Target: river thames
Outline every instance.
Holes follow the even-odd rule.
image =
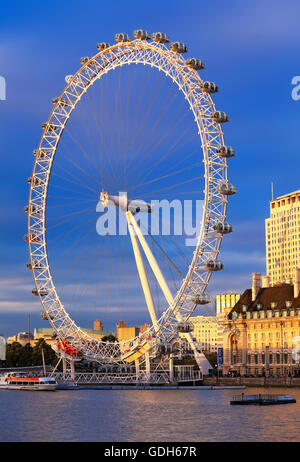
[[[0,442],[36,442],[40,441],[75,442],[97,441],[102,442],[163,442],[266,441],[299,441],[300,425],[300,389],[250,388],[243,390],[245,394],[264,393],[290,394],[297,399],[297,403],[277,406],[230,406],[229,402],[234,394],[239,394],[242,390],[88,390],[45,392],[17,391],[0,390],[1,411],[0,416]]]

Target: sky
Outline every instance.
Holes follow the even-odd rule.
[[[27,178],[31,175],[33,164],[32,152],[39,143],[42,122],[46,121],[52,108],[51,99],[60,94],[65,85],[64,76],[76,73],[82,56],[92,56],[96,51],[96,44],[101,41],[114,42],[114,35],[118,32],[132,33],[135,28],[166,32],[172,40],[180,40],[188,45],[189,55],[201,58],[206,64],[206,78],[217,83],[221,91],[213,98],[217,107],[230,115],[230,123],[224,127],[226,143],[234,147],[238,155],[230,161],[229,180],[238,188],[238,194],[229,200],[228,221],[234,226],[234,233],[224,239],[220,256],[225,264],[225,270],[213,276],[208,292],[212,294],[231,290],[240,292],[251,286],[251,272],[265,273],[265,251],[264,220],[268,216],[272,181],[275,197],[299,189],[300,144],[299,127],[300,102],[292,99],[292,78],[300,74],[299,55],[300,35],[299,20],[300,6],[298,0],[232,1],[191,1],[139,2],[109,2],[65,0],[50,5],[35,1],[13,1],[1,6],[0,31],[0,75],[6,80],[6,101],[0,100],[1,167],[0,248],[0,331],[7,336],[26,329],[29,312],[33,328],[44,326],[39,317],[41,309],[39,302],[32,297],[32,276],[26,268],[28,249],[22,238],[26,231],[26,217],[24,210],[28,196]],[[92,319],[96,317],[103,319],[107,330],[112,330],[121,313],[95,312],[78,313],[80,323],[85,327],[92,327]],[[132,324],[143,320],[133,313],[131,318]]]

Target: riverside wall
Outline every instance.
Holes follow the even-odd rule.
[[[227,377],[204,377],[202,384],[204,386],[229,386],[244,385],[248,387],[300,387],[300,377],[262,377],[252,378],[254,377],[237,377],[233,378]]]

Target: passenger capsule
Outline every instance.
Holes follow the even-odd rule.
[[[211,119],[216,122],[220,123],[224,123],[229,121],[229,117],[225,112],[219,111],[215,111],[215,112],[211,114]]]
[[[217,188],[218,192],[224,195],[232,195],[236,194],[237,190],[236,187],[229,183],[222,183],[217,186]]]
[[[43,320],[48,320],[49,317],[52,321],[54,319],[54,315],[50,314],[49,313],[47,317],[47,314],[43,311],[42,313],[41,311],[40,318]]]
[[[42,263],[41,262],[37,260],[33,260],[32,264],[31,262],[30,262],[26,264],[26,267],[31,270],[34,269],[42,269],[43,267]]]
[[[111,45],[109,43],[103,42],[101,42],[96,45],[98,46],[96,46],[99,51],[102,51],[108,48],[110,48]]]
[[[234,157],[235,155],[235,151],[232,147],[223,145],[216,148],[216,154],[217,154],[222,157],[227,158]]]
[[[52,123],[43,123],[42,125],[42,129],[48,132],[54,132],[60,127]]]
[[[168,43],[170,40],[167,34],[160,32],[156,32],[152,34],[152,40],[158,43]]]
[[[203,92],[210,93],[214,93],[218,92],[218,86],[213,82],[205,81],[200,84],[200,87]]]
[[[80,59],[80,63],[83,65],[87,63],[90,59],[89,57],[83,57]]]
[[[39,295],[42,297],[48,295],[48,290],[45,288],[35,288],[32,290],[32,294],[36,296],[40,296]]]
[[[88,63],[87,67],[91,68],[91,67],[95,66],[96,62],[95,60],[91,60],[91,58],[87,57],[82,57],[80,61],[82,65],[86,65]]]
[[[50,153],[48,152],[46,148],[42,148],[38,149],[35,149],[33,152],[34,156],[38,158],[46,158],[50,157]]]
[[[190,58],[185,61],[186,66],[195,70],[199,70],[204,69],[204,64],[200,59],[194,58]]]
[[[55,105],[57,105],[61,107],[65,107],[69,105],[67,101],[66,100],[62,98],[57,97],[52,99],[52,103]]]
[[[66,83],[68,83],[68,85],[73,78],[73,75],[68,75],[64,77],[66,78],[65,79]]]
[[[119,33],[115,35],[115,40],[118,42],[130,42],[131,40],[130,36],[128,34],[124,33]]]
[[[162,343],[157,345],[157,349],[158,353],[163,355],[170,354],[172,353],[173,349],[171,344],[167,343],[166,344]]]
[[[35,185],[33,186],[38,186],[42,184],[43,183],[42,179],[41,179],[37,177],[30,177],[27,179],[27,183],[30,184]]]
[[[38,207],[34,205],[30,205],[32,206],[25,206],[24,209],[25,213],[35,214],[40,213],[40,211]]]
[[[188,322],[179,322],[176,327],[177,332],[182,333],[188,333],[193,331],[194,329],[194,327],[192,323]]]
[[[209,304],[211,302],[211,298],[206,294],[201,294],[203,295],[197,295],[192,298],[192,302],[196,304],[197,305],[202,305]]]
[[[223,270],[224,266],[223,262],[219,260],[213,261],[215,260],[208,260],[205,265],[206,269],[210,271],[218,271]]]
[[[139,40],[148,40],[150,39],[150,35],[147,31],[139,29],[140,30],[135,30],[133,33],[134,37]]]
[[[30,235],[25,235],[24,238],[25,242],[39,242],[40,240],[39,236],[35,233],[31,233]]]
[[[180,42],[171,42],[170,45],[170,49],[175,52],[180,53],[186,53],[188,50],[187,46],[184,43]]]
[[[219,222],[218,222],[213,225],[213,227],[214,231],[218,233],[223,235],[224,234],[228,234],[232,232],[233,230],[232,226],[228,223],[224,222],[225,223]]]

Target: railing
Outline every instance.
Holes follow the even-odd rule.
[[[148,374],[144,372],[140,372],[139,374],[131,373],[76,373],[72,375],[71,372],[63,373],[59,372],[52,375],[59,382],[66,382],[71,381],[77,384],[134,384],[145,383],[166,384],[170,383],[169,377],[169,373],[163,371],[161,372],[155,372]]]
[[[170,378],[168,370],[151,372],[148,374],[144,371],[140,371],[138,374],[132,373],[76,373],[72,374],[71,372],[54,372],[53,377],[59,382],[73,382],[76,384],[128,384],[170,384]],[[175,377],[175,382],[192,381],[198,381],[202,379],[202,375],[200,371],[193,371],[191,375],[187,375]]]

